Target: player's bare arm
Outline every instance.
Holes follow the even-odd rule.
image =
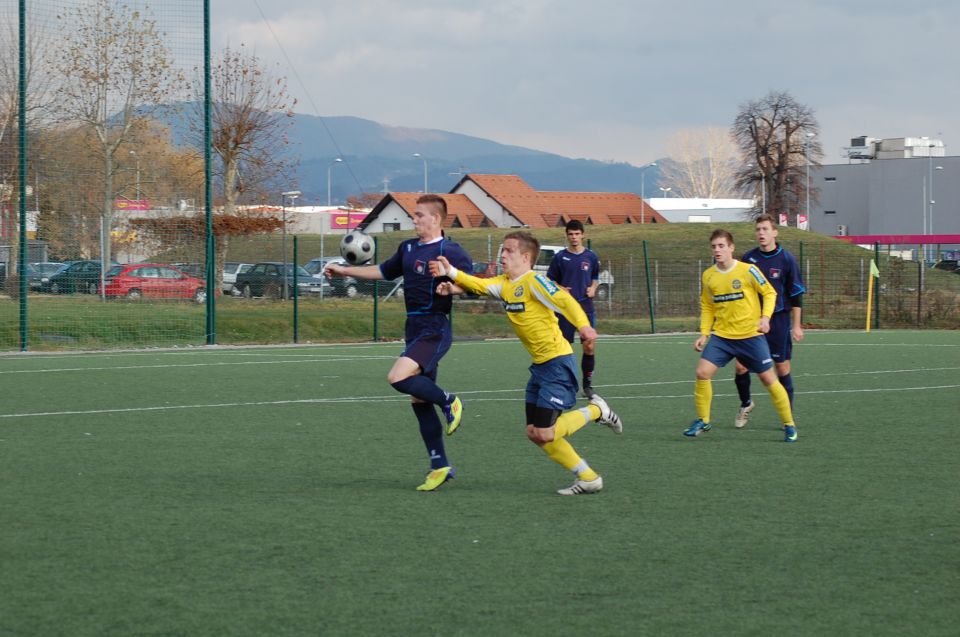
[[[441,296],[446,296],[451,295],[462,294],[466,291],[460,286],[448,281],[440,282],[436,289],[437,294]]]
[[[347,276],[367,280],[383,280],[383,276],[378,265],[365,266],[350,266],[339,264],[329,264],[324,269],[323,273],[327,279],[331,279],[336,276],[343,277]]]
[[[770,330],[770,318],[766,316],[761,316],[758,326],[758,332],[762,334],[767,334]]]
[[[440,255],[436,261],[430,261],[428,264],[428,269],[433,277],[452,276],[456,269],[450,264],[446,257]]]
[[[587,344],[591,344],[595,341],[597,337],[597,333],[595,329],[589,325],[579,328],[579,335],[582,343]]]

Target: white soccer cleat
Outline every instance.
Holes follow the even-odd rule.
[[[566,496],[589,494],[596,493],[602,490],[603,484],[602,477],[598,476],[595,480],[589,481],[585,481],[578,478],[570,487],[559,489],[556,493]]]
[[[613,411],[602,397],[594,393],[591,397],[589,403],[598,407],[601,413],[600,417],[596,422],[608,427],[616,434],[622,434],[623,430],[623,424],[619,416]]]
[[[748,405],[739,407],[738,412],[735,418],[734,425],[737,428],[744,428],[748,423],[750,414],[755,407],[755,403],[751,400]]]

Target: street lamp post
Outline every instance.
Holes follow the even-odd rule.
[[[138,153],[134,150],[130,150],[129,153],[135,158],[136,166],[136,199],[138,202],[138,206],[141,198],[140,175],[140,166]]]
[[[341,157],[337,157],[328,165],[327,194],[327,206],[332,206],[332,188],[331,173],[332,167],[338,163],[342,163],[343,161]]]
[[[423,193],[426,194],[429,192],[428,187],[428,168],[427,159],[420,153],[414,153],[413,157],[421,159],[423,163],[424,175],[424,182]]]
[[[288,199],[295,201],[302,193],[297,190],[281,192],[282,200],[282,270],[283,274],[282,293],[282,298],[287,301],[287,287],[286,282],[287,272],[286,267],[287,263],[286,238],[286,203]]]
[[[666,198],[668,197],[668,192],[672,190],[672,188],[670,187],[659,187],[659,190],[663,192],[663,197]]]
[[[643,167],[641,170],[641,224],[645,223],[644,222],[645,214],[645,201],[644,203],[645,195],[645,172],[648,168],[657,166],[656,162],[651,162]]]
[[[810,189],[809,166],[809,159],[808,154],[809,146],[815,134],[811,132],[807,132],[803,146],[806,176],[805,180],[806,180],[805,192],[806,196],[806,205],[805,207],[806,211],[807,223],[810,223]]]

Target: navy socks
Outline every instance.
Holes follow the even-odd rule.
[[[748,405],[751,399],[750,385],[751,383],[749,373],[735,374],[735,383],[739,398],[741,403],[741,407],[744,407]]]
[[[399,392],[407,394],[424,401],[437,405],[444,405],[450,402],[451,398],[431,379],[421,374],[418,374],[391,384]]]
[[[443,441],[444,429],[436,412],[434,405],[427,403],[412,403],[412,408],[419,422],[420,433],[426,447],[430,460],[431,469],[435,469],[450,466],[446,456]]]

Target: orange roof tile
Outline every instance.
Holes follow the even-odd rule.
[[[627,217],[640,221],[642,215],[645,222],[667,223],[666,219],[644,202],[634,193],[581,192],[560,192],[536,191],[517,175],[491,175],[470,173],[463,178],[474,182],[524,225],[533,228],[557,226],[559,220],[576,218],[586,223],[603,224],[624,223]]]

